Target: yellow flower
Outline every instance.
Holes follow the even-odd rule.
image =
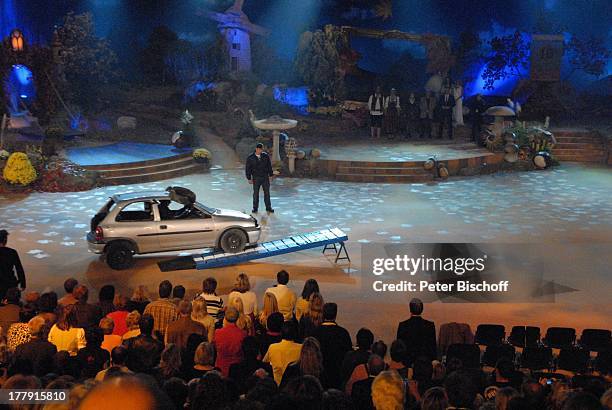
[[[206,149],[202,148],[198,148],[193,151],[193,158],[205,158],[210,159],[212,156],[210,152]]]
[[[28,185],[36,180],[37,176],[36,170],[35,170],[26,154],[22,152],[16,152],[11,154],[3,171],[3,178],[8,182],[12,184],[19,184],[24,186]]]

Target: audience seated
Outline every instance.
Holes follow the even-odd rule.
[[[162,340],[169,324],[177,319],[178,315],[176,305],[169,299],[172,291],[172,285],[170,281],[164,280],[159,284],[159,299],[148,304],[147,305],[144,310],[144,314],[148,314],[152,316],[154,320],[154,334]]]
[[[246,335],[244,331],[237,327],[236,323],[240,314],[234,307],[230,307],[226,310],[222,328],[216,331],[215,335],[214,346],[216,350],[216,367],[220,369],[223,376],[228,376],[230,368],[232,364],[239,363],[242,359],[242,342]]]
[[[287,321],[283,323],[281,333],[281,341],[270,345],[263,359],[264,363],[270,363],[273,370],[274,378],[275,382],[280,385],[285,370],[288,365],[298,360],[300,356],[302,345],[296,342],[297,336],[297,327],[294,321]]]
[[[220,323],[223,318],[223,301],[216,293],[217,284],[217,280],[213,277],[209,277],[204,280],[202,286],[203,291],[200,295],[200,297],[206,300],[208,313],[218,322]]]
[[[343,359],[346,353],[352,349],[352,343],[348,331],[336,323],[337,311],[337,305],[334,303],[326,303],[323,307],[323,321],[319,327],[314,331],[313,335],[320,343],[323,356],[324,367],[327,373],[330,388],[339,388],[341,384],[341,368]]]
[[[99,295],[99,300],[97,304],[101,311],[102,316],[105,316],[112,312],[116,310],[114,303],[115,295],[115,287],[111,285],[105,285],[100,288]]]
[[[76,326],[82,328],[92,328],[97,326],[101,318],[103,317],[101,308],[99,306],[88,303],[88,299],[89,293],[88,288],[84,285],[80,284],[73,290],[73,295],[78,301],[73,305],[74,307],[76,322]]]
[[[145,287],[137,286],[132,302],[120,297],[109,284],[100,288],[98,301],[87,302],[88,288],[71,279],[65,282],[66,295],[61,306],[53,292],[27,292],[23,304],[17,289],[8,292],[6,304],[0,309],[1,317],[9,325],[5,337],[0,337],[0,389],[64,389],[69,391],[69,401],[57,407],[48,405],[43,408],[75,408],[220,409],[227,410],[250,409],[375,409],[444,410],[451,409],[540,410],[609,409],[612,401],[610,369],[605,352],[586,370],[578,374],[552,376],[519,368],[511,357],[498,360],[494,371],[486,374],[479,365],[464,364],[460,357],[432,360],[435,344],[435,325],[420,318],[423,303],[414,299],[410,305],[412,317],[398,326],[398,339],[392,342],[387,364],[387,345],[363,328],[357,332],[354,351],[348,333],[336,324],[337,306],[333,303],[324,304],[315,280],[306,281],[300,300],[288,318],[279,311],[276,297],[272,292],[264,296],[264,309],[259,310],[247,276],[239,273],[224,313],[221,298],[215,294],[216,280],[209,278],[206,289],[219,301],[217,315],[225,317],[223,328],[215,331],[215,320],[207,308],[208,302],[199,294],[192,303],[184,301],[184,287],[162,282],[160,296],[148,309],[162,321],[169,316],[163,309],[171,305],[176,315],[178,305],[179,318],[157,326],[153,315],[141,315],[148,304]],[[277,279],[282,290],[286,277],[281,271]],[[256,323],[256,336],[246,336],[253,331],[248,321]],[[335,390],[333,386],[345,386],[345,391]],[[446,335],[440,346],[453,335]],[[97,316],[99,323],[90,323]],[[124,328],[117,332],[119,322]]]
[[[73,278],[67,278],[64,283],[64,289],[66,293],[63,297],[58,300],[58,305],[61,307],[72,304],[76,304],[77,300],[72,293],[78,284],[77,280]]]
[[[20,314],[21,308],[20,303],[21,293],[18,288],[10,288],[6,291],[6,295],[0,307],[0,327],[2,331],[1,335],[5,337],[9,328],[13,323],[20,323]]]
[[[126,319],[129,313],[127,309],[128,301],[127,297],[120,295],[116,295],[113,304],[115,308],[115,311],[109,313],[105,316],[112,319],[114,325],[113,330],[113,334],[122,337],[128,330],[126,322]]]
[[[127,311],[131,312],[135,310],[139,312],[142,316],[146,307],[150,302],[148,297],[148,293],[145,286],[141,285],[135,288],[127,306]]]
[[[121,345],[122,341],[122,337],[113,333],[114,323],[112,319],[107,317],[105,317],[100,320],[99,327],[102,331],[104,335],[103,340],[101,347],[105,350],[107,350],[110,354],[115,347]]]
[[[285,320],[289,320],[293,318],[297,298],[294,292],[288,287],[289,275],[285,270],[282,270],[277,273],[277,284],[274,286],[269,288],[264,292],[273,294],[276,298],[279,310],[284,316]]]
[[[297,299],[295,309],[295,314],[296,320],[300,321],[302,315],[308,311],[309,304],[310,298],[313,293],[320,293],[318,282],[314,279],[308,279],[305,283],[301,294],[299,298]]]
[[[181,301],[178,306],[179,318],[168,324],[165,334],[165,344],[173,343],[180,349],[185,349],[189,335],[195,333],[203,336],[207,336],[207,330],[202,324],[196,321],[192,320],[191,316],[192,312],[192,304],[187,301]]]

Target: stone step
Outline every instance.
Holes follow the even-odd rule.
[[[552,151],[553,155],[595,155],[599,156],[605,153],[603,149],[568,149],[560,148],[562,149],[554,148]]]
[[[590,162],[601,163],[605,162],[607,156],[603,154],[601,155],[575,155],[561,154],[561,155],[553,153],[553,158],[561,162]]]
[[[192,157],[188,157],[162,163],[143,166],[127,166],[127,163],[125,168],[119,168],[99,170],[103,178],[117,177],[151,173],[154,172],[167,171],[184,167],[195,163]]]
[[[403,162],[393,161],[356,161],[340,160],[336,160],[337,168],[344,167],[365,167],[378,168],[382,167],[393,168],[408,168],[423,167],[425,161],[407,161]]]
[[[364,174],[387,175],[424,175],[431,174],[431,171],[426,170],[422,167],[362,167],[354,166],[356,167],[339,166],[337,172],[339,174]]]
[[[194,163],[185,166],[168,170],[156,171],[130,175],[126,176],[114,176],[101,179],[110,185],[131,184],[150,182],[168,179],[200,172],[203,172],[206,168],[200,164]]]
[[[561,148],[562,149],[604,149],[604,144],[600,142],[558,142],[553,149]]]
[[[336,180],[346,182],[365,182],[388,183],[420,183],[433,181],[434,178],[432,174],[414,175],[406,175],[400,174],[394,175],[360,174],[336,174]]]
[[[558,143],[602,143],[601,137],[597,136],[556,136],[555,134],[555,138]]]

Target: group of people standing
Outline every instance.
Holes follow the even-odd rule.
[[[368,109],[370,114],[371,132],[371,138],[381,138],[382,129],[389,136],[403,135],[409,138],[433,138],[435,133],[441,139],[445,130],[449,139],[453,139],[453,126],[463,125],[463,88],[459,81],[453,84],[447,83],[438,95],[429,91],[418,99],[413,91],[406,102],[400,102],[400,98],[395,88],[392,88],[387,96],[383,95],[381,87],[377,86],[374,93],[370,95],[368,102]]]

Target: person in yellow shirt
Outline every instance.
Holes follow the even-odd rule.
[[[289,274],[284,270],[282,270],[277,273],[277,285],[266,289],[265,293],[272,293],[276,298],[279,311],[283,314],[285,321],[293,320],[297,298],[295,293],[287,285],[289,281]]]
[[[262,362],[269,363],[272,367],[275,381],[278,385],[281,383],[284,372],[289,364],[297,361],[300,357],[302,345],[294,341],[297,339],[298,333],[297,326],[294,321],[284,322],[281,332],[282,340],[278,343],[271,344]]]

